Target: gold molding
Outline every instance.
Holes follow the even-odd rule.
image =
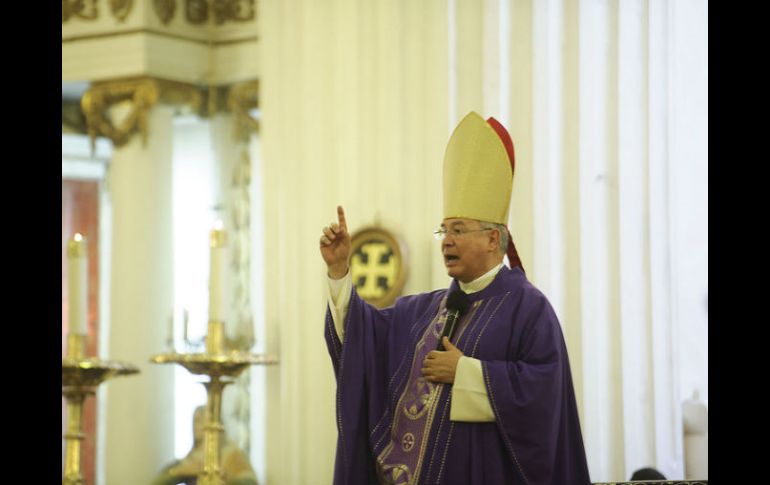
[[[107,38],[138,34],[150,34],[173,39],[192,42],[208,46],[211,45],[215,47],[259,41],[259,36],[250,36],[233,39],[215,41],[211,42],[203,38],[197,38],[150,29],[142,28],[144,29],[133,29],[117,31],[80,35],[62,38],[62,43],[76,42],[81,41]]]
[[[176,10],[176,0],[153,0],[153,8],[156,14],[163,25],[167,25],[173,17]]]
[[[117,148],[129,141],[132,135],[138,131],[141,135],[145,144],[148,131],[147,121],[149,110],[160,101],[166,104],[190,106],[193,111],[200,111],[202,96],[199,89],[187,84],[151,78],[137,78],[124,80],[95,83],[86,91],[81,99],[81,107],[85,116],[88,132],[93,148],[97,136],[102,135],[110,139]],[[125,119],[115,126],[106,112],[119,103],[129,103],[131,108]]]
[[[110,0],[110,6],[112,14],[116,18],[120,21],[124,21],[130,13],[132,9],[133,5],[133,0]]]
[[[235,116],[235,139],[242,139],[247,138],[252,131],[259,132],[259,121],[249,114],[250,110],[259,106],[259,82],[255,80],[236,84],[231,87],[228,93],[227,100],[227,107]]]
[[[96,20],[98,17],[98,11],[97,0],[62,0],[62,24],[74,16],[84,20]]]

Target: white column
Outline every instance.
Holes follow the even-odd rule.
[[[670,227],[671,222],[668,165],[669,130],[668,125],[669,93],[669,3],[665,0],[654,0],[649,3],[648,23],[649,33],[649,78],[648,82],[649,122],[649,192],[655,196],[649,197],[650,259],[650,307],[652,350],[652,373],[654,384],[654,407],[655,463],[664,476],[684,478],[683,467],[683,445],[681,409],[679,405],[678,378],[678,353],[674,351],[672,320],[672,299]]]
[[[562,191],[561,203],[562,211],[563,266],[561,270],[561,286],[563,290],[563,310],[560,316],[570,360],[573,380],[581,424],[585,424],[584,375],[582,371],[583,353],[583,337],[581,272],[590,270],[584,269],[580,260],[581,249],[580,226],[580,165],[579,140],[581,132],[579,125],[580,100],[579,91],[579,81],[580,71],[578,2],[563,2],[563,29],[562,76],[562,105],[563,115],[561,119]]]
[[[524,267],[528,275],[533,276],[535,245],[534,241],[533,190],[533,99],[534,87],[533,64],[533,0],[518,1],[511,1],[509,13],[509,28],[508,49],[502,49],[509,54],[509,70],[505,74],[508,80],[509,95],[509,124],[504,124],[508,129],[514,145],[516,164],[509,217],[509,227]]]
[[[680,356],[680,376],[679,391],[682,399],[697,389],[704,403],[708,406],[708,374],[702,370],[708,368],[708,112],[708,4],[701,0],[687,0],[668,4],[670,16],[669,31],[671,36],[669,48],[670,114],[669,176],[672,218],[671,222],[673,293],[676,299],[672,308],[678,342],[677,352]]]
[[[583,376],[584,440],[592,481],[613,481],[625,478],[622,417],[622,379],[619,350],[619,320],[617,300],[617,178],[614,170],[616,155],[616,65],[616,17],[611,5],[592,0],[581,3],[578,11],[579,27],[579,118],[580,136],[579,145],[581,297],[583,358],[582,367]]]
[[[173,300],[172,273],[172,197],[171,171],[172,109],[158,105],[148,115],[150,135],[145,146],[140,136],[134,135],[126,145],[115,149],[108,176],[108,188],[112,201],[113,221],[111,265],[111,295],[109,348],[104,352],[111,359],[129,362],[141,369],[139,375],[113,380],[107,383],[105,477],[109,485],[132,485],[149,482],[156,473],[173,458],[173,366],[150,364],[149,357],[165,349],[168,319],[171,315]]]
[[[455,50],[453,70],[449,74],[455,78],[456,85],[455,100],[456,111],[449,114],[450,133],[457,124],[469,111],[474,110],[486,118],[484,99],[484,76],[485,72],[484,59],[484,13],[481,2],[469,2],[457,0],[454,3],[454,37],[455,43],[448,48]]]
[[[646,127],[647,111],[647,84],[648,60],[646,47],[647,15],[640,0],[619,3],[618,42],[618,179],[620,275],[620,315],[623,382],[623,420],[626,475],[654,463],[654,442],[653,391],[650,360],[651,352],[649,298],[649,232],[647,224],[648,174],[648,135]]]
[[[563,5],[561,0],[550,0],[533,3],[533,63],[534,105],[532,121],[533,125],[533,158],[522,163],[531,163],[533,172],[533,197],[532,201],[534,217],[534,260],[529,265],[529,277],[547,296],[558,317],[563,320],[563,300],[564,242],[562,209],[563,181],[563,147],[562,142],[563,120],[562,92],[563,88],[562,63],[563,39]]]

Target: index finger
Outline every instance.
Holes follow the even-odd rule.
[[[341,229],[346,232],[347,231],[347,227],[345,215],[343,207],[341,205],[337,207],[338,218],[338,222]]]

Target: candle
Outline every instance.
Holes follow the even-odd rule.
[[[87,313],[87,241],[80,233],[76,233],[73,238],[69,241],[67,250],[68,262],[69,328],[70,333],[85,335],[87,331],[86,327]]]
[[[225,256],[224,252],[225,246],[225,233],[222,227],[222,221],[217,221],[210,235],[210,269],[209,292],[209,321],[224,321],[224,280]]]

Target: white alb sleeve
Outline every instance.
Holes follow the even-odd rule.
[[[348,273],[342,278],[336,280],[328,277],[328,287],[327,300],[328,304],[337,334],[342,343],[344,334],[344,321],[346,316],[348,303],[349,303],[352,289],[352,279],[349,269]]]
[[[483,378],[483,373],[480,360],[462,355],[458,361],[452,391],[450,414],[450,421],[477,422],[495,422],[495,416],[490,404]]]

